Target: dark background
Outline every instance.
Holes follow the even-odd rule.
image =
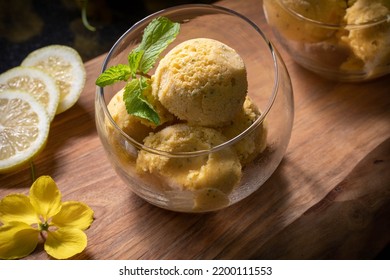
[[[97,29],[93,32],[88,30],[83,24],[81,18],[81,9],[83,0],[0,0],[0,73],[19,65],[26,56],[35,49],[52,44],[61,44],[71,46],[79,52],[83,60],[86,61],[108,51],[120,36],[135,23],[144,17],[159,10],[172,6],[191,3],[203,3],[210,4],[216,1],[208,0],[133,0],[88,0],[87,5],[87,17],[90,24]]]

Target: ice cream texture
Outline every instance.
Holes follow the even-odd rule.
[[[128,114],[125,104],[123,101],[123,96],[124,88],[115,94],[110,101],[107,107],[110,114],[112,118],[118,127],[128,135],[133,138],[137,141],[142,142],[145,137],[152,131],[151,127],[143,123],[141,119],[133,115]],[[113,132],[113,128],[110,122],[106,118],[106,126],[111,135]]]
[[[265,150],[267,143],[266,141],[267,137],[267,129],[266,122],[264,121],[243,139],[239,141],[233,146],[237,153],[239,157],[241,164],[244,165],[248,164],[254,160],[257,156]],[[233,119],[230,124],[220,128],[221,133],[228,139],[231,139],[237,136],[243,132],[255,122],[261,115],[261,113],[257,107],[248,96],[246,99],[241,110],[237,113]]]
[[[223,125],[229,122],[234,114],[240,110],[247,94],[247,81],[245,65],[241,57],[230,47],[216,40],[205,38],[199,38],[188,40],[178,45],[169,52],[160,62],[152,79],[152,83],[153,95],[157,96],[160,101],[169,111],[180,119],[195,125],[208,126],[214,127]]]
[[[265,0],[266,16],[269,23],[284,37],[292,42],[300,42],[296,49],[304,50],[307,56],[325,65],[335,65],[340,69],[347,71],[365,71],[368,77],[375,76],[379,73],[385,73],[390,71],[390,0],[329,0],[325,1],[307,0]],[[325,23],[327,27],[316,23],[317,22]]]
[[[156,128],[156,125],[149,121],[145,119],[132,115],[128,113],[123,99],[124,88],[115,94],[109,103],[107,107],[113,120],[118,126],[122,130],[137,141],[142,142],[145,137]],[[176,118],[171,114],[162,106],[158,100],[153,97],[150,89],[144,93],[145,98],[152,104],[158,113],[160,120],[160,124],[172,123]],[[107,126],[110,127],[111,125]]]
[[[135,160],[135,168],[140,176],[152,176],[161,183],[161,190],[192,192],[192,203],[194,211],[216,210],[229,204],[229,195],[239,184],[242,176],[243,168],[263,152],[267,144],[267,129],[265,121],[257,126],[247,136],[231,145],[209,152],[215,147],[223,144],[246,130],[261,116],[261,112],[247,94],[248,86],[245,66],[241,57],[230,47],[216,40],[204,38],[198,38],[185,41],[172,49],[159,63],[151,80],[151,92],[146,92],[146,99],[155,106],[163,124],[157,127],[147,121],[128,114],[123,99],[123,90],[119,91],[108,104],[108,111],[119,128],[134,139],[157,152],[151,152],[146,149],[140,149]],[[172,154],[194,152],[203,151],[200,155],[168,156],[164,153]],[[125,153],[126,147],[116,150]],[[119,142],[110,145],[122,146]],[[115,143],[119,137],[112,137]],[[110,123],[106,127],[112,128]]]
[[[324,29],[317,25],[309,22],[305,22],[300,16],[313,20],[322,22],[326,22],[330,24],[337,24],[342,21],[347,5],[346,1],[342,0],[328,0],[324,1],[310,0],[265,0],[264,3],[266,7],[268,21],[277,27],[277,29],[284,33],[283,35],[293,40],[299,41],[303,41],[312,43],[321,41],[334,36],[335,30],[331,29]]]
[[[237,155],[233,149],[227,148],[203,155],[195,156],[187,156],[183,158],[166,157],[162,155],[158,155],[145,151],[140,151],[137,161],[137,168],[144,172],[148,172],[157,176],[161,176],[163,180],[168,180],[168,184],[176,189],[197,190],[207,188],[216,189],[226,194],[230,193],[234,187],[238,184],[241,176],[241,165]],[[225,142],[228,139],[215,129],[184,124],[177,124],[169,126],[156,133],[151,134],[145,138],[144,143],[147,146],[158,150],[172,153],[205,150],[209,150],[214,147]]]
[[[346,13],[344,18],[347,23],[354,25],[372,22],[379,18],[387,18],[387,21],[376,25],[370,28],[354,28],[350,29],[348,34],[341,37],[341,40],[350,47],[354,55],[349,57],[347,61],[341,66],[344,68],[365,68],[367,72],[375,70],[380,71],[385,68],[390,69],[390,0],[375,1],[369,0],[356,0],[351,7],[346,10]]]

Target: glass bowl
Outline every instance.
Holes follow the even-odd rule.
[[[238,134],[215,143],[208,148],[171,150],[157,148],[143,142],[143,138],[151,131],[144,131],[139,135],[135,135],[121,129],[121,125],[115,122],[108,105],[113,97],[124,87],[124,83],[97,89],[95,104],[95,115],[98,134],[108,157],[117,173],[133,192],[150,203],[162,208],[180,212],[203,212],[219,210],[236,203],[247,197],[261,187],[276,169],[284,156],[290,138],[293,121],[293,93],[290,78],[281,57],[260,29],[244,16],[225,8],[204,4],[189,4],[169,8],[150,15],[134,25],[117,41],[109,52],[103,63],[102,72],[113,65],[126,64],[129,52],[139,44],[145,27],[156,17],[163,16],[181,24],[180,32],[171,45],[161,54],[160,58],[164,57],[170,49],[187,40],[200,37],[218,40],[234,49],[242,58],[246,67],[248,86],[247,95],[261,113],[244,129]],[[241,165],[241,158],[237,166],[238,151],[255,151],[259,146],[263,146],[251,159]],[[159,165],[152,170],[138,166],[148,158]],[[178,167],[169,171],[165,172],[168,165]],[[151,135],[156,135],[161,128],[157,127]],[[149,73],[153,76],[155,68]],[[226,132],[230,126],[225,126]],[[196,180],[193,185],[190,180]],[[218,128],[211,128],[214,132]]]
[[[307,1],[263,0],[263,8],[266,19],[277,39],[285,49],[298,64],[326,78],[339,81],[356,82],[370,80],[390,73],[390,8],[378,3],[372,2],[370,7],[362,6],[358,2],[350,7],[346,7],[348,0],[341,3],[332,3],[335,1],[315,1],[315,5]]]

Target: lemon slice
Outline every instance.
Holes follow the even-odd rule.
[[[41,151],[44,147],[49,133],[50,121],[45,109],[38,101],[27,92],[9,89],[0,92],[0,173],[9,172],[17,169],[27,163]]]
[[[31,53],[22,61],[21,66],[27,66],[39,68],[49,74],[55,79],[60,91],[60,101],[57,109],[56,114],[63,112],[73,106],[79,98],[85,84],[86,74],[85,68],[81,58],[77,51],[70,47],[62,45],[50,45],[36,50]]]
[[[59,103],[60,97],[60,93],[54,79],[46,73],[38,69],[30,67],[20,67],[20,66],[11,69],[4,73],[0,75],[0,92],[9,89],[21,90],[26,91],[39,101],[45,108],[49,116],[50,122],[54,117]]]

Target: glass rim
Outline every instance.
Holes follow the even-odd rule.
[[[287,6],[285,4],[283,0],[277,0],[281,5],[284,9],[292,15],[301,20],[307,21],[307,22],[327,28],[332,29],[339,29],[341,28],[349,30],[358,29],[374,26],[382,23],[386,22],[390,23],[390,14],[387,14],[369,21],[363,23],[357,24],[348,24],[338,23],[340,24],[332,23],[328,23],[321,21],[309,18],[301,14]]]
[[[131,26],[114,44],[103,61],[103,65],[100,73],[103,73],[107,68],[108,63],[113,53],[125,36],[146,22],[150,22],[153,19],[159,16],[163,16],[167,13],[177,11],[184,9],[190,10],[197,9],[204,9],[222,13],[238,17],[243,20],[253,28],[262,38],[268,47],[269,52],[272,58],[274,69],[275,77],[273,82],[272,93],[269,98],[264,110],[258,118],[245,130],[236,136],[218,145],[206,150],[202,150],[183,152],[169,152],[150,147],[144,144],[139,142],[124,132],[116,123],[113,119],[107,107],[104,96],[104,88],[97,86],[98,101],[103,110],[105,117],[107,117],[111,125],[129,142],[138,149],[146,151],[153,154],[169,157],[193,157],[205,155],[216,152],[225,148],[232,146],[239,141],[252,132],[263,123],[274,103],[278,93],[280,75],[278,61],[283,59],[277,55],[275,47],[257,25],[245,16],[231,9],[216,5],[210,4],[183,4],[163,9],[143,18]]]

